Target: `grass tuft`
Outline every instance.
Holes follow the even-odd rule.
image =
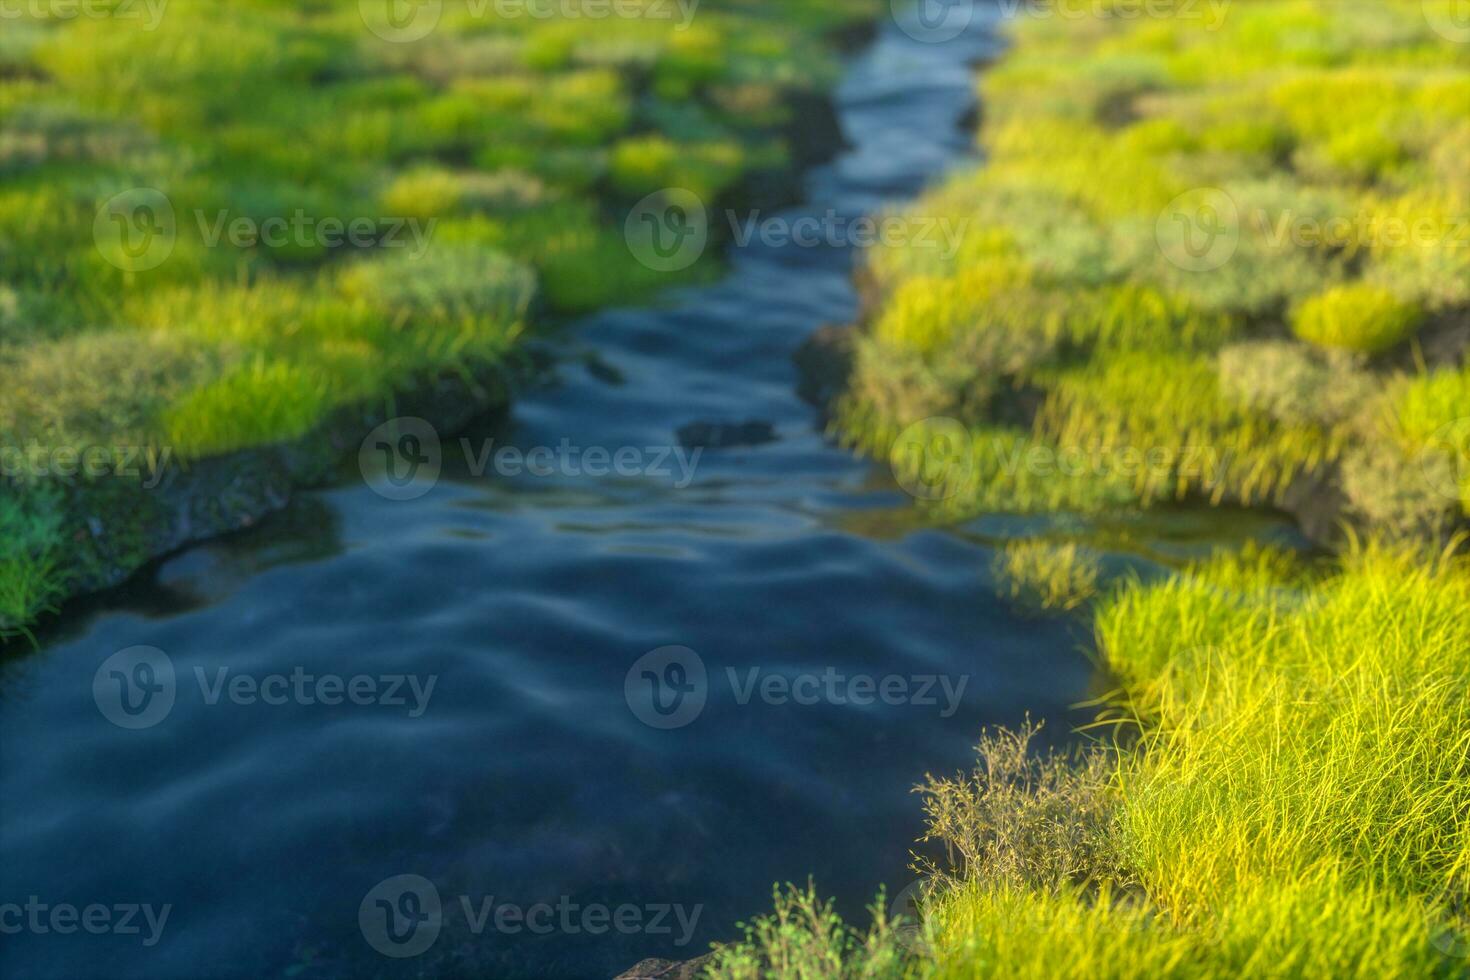
[[[1057,543],[1039,539],[1021,539],[1008,543],[997,557],[994,570],[1003,590],[1010,598],[1044,610],[1072,611],[1086,604],[1098,595],[1101,572],[1098,556],[1074,542]]]
[[[1305,300],[1293,315],[1293,329],[1298,337],[1316,346],[1372,354],[1381,353],[1402,343],[1412,335],[1422,320],[1422,313],[1412,305],[1401,301],[1385,288],[1364,284],[1338,287]]]

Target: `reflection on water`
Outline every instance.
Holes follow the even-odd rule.
[[[854,916],[883,884],[894,894],[908,883],[904,845],[921,830],[911,786],[926,772],[960,768],[980,727],[1040,716],[1063,738],[1092,682],[1078,623],[1020,617],[997,599],[988,568],[995,544],[1044,525],[989,517],[952,530],[928,528],[883,473],[823,442],[811,410],[796,399],[790,355],[809,331],[855,314],[846,251],[753,245],[734,256],[729,277],[652,309],[608,312],[578,326],[554,384],[519,400],[513,421],[445,435],[445,477],[419,500],[388,501],[346,471],[340,488],[304,497],[254,531],[187,551],[116,594],[72,607],[65,625],[0,660],[0,900],[104,907],[114,923],[127,906],[170,909],[160,934],[21,932],[0,946],[5,977],[605,977],[648,955],[693,956],[768,905],[772,882],[813,877]],[[844,91],[846,127],[855,149],[812,180],[810,213],[864,214],[956,162],[969,144],[957,125],[972,104],[969,64],[991,48],[982,24],[947,45],[925,45],[892,30],[852,70]],[[649,471],[605,475],[476,472],[480,446],[670,449],[682,425],[769,422],[775,440],[703,451],[687,485]],[[1223,532],[1185,518],[1107,530],[1121,547],[1155,560],[1177,560]],[[172,681],[167,702],[133,700]],[[630,667],[665,646],[685,651]],[[659,708],[639,700],[646,680]]]

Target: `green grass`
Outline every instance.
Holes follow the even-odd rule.
[[[1081,607],[1098,595],[1101,572],[1097,556],[1075,542],[1056,543],[1040,539],[1018,539],[1007,544],[996,560],[995,572],[1009,597],[1042,609],[1069,611]]]
[[[613,146],[609,160],[610,179],[618,192],[637,198],[667,187],[685,188],[704,199],[710,199],[727,188],[741,175],[744,165],[744,154],[740,145],[732,141],[677,143],[661,135],[631,137]]]
[[[1396,434],[1406,449],[1418,451],[1431,444],[1437,435],[1465,420],[1470,413],[1470,368],[1457,371],[1444,370],[1415,379],[1401,388],[1394,402],[1394,418]]]
[[[852,977],[867,980],[901,976],[912,957],[901,941],[904,930],[914,924],[888,914],[880,895],[872,908],[873,924],[865,932],[850,928],[833,910],[831,902],[823,900],[810,882],[804,890],[793,886],[774,891],[774,911],[745,925],[743,939],[719,949],[705,972],[732,980],[766,980],[772,978]]]
[[[909,209],[913,218],[970,218],[954,256],[902,246],[874,251],[867,269],[883,298],[859,340],[852,387],[837,406],[836,432],[892,465],[896,478],[941,520],[981,511],[1100,513],[1176,501],[1278,504],[1307,478],[1342,494],[1351,522],[1336,557],[1310,558],[1253,543],[1171,573],[1100,585],[1084,547],[1036,538],[1011,543],[995,561],[1000,588],[1038,609],[1091,611],[1097,657],[1111,683],[1083,749],[1053,757],[1032,748],[1033,729],[985,734],[972,772],[928,778],[919,788],[927,820],[918,929],[889,936],[886,956],[855,944],[890,928],[881,911],[868,932],[784,911],[718,961],[711,977],[1462,977],[1470,967],[1470,565],[1461,531],[1470,506],[1470,382],[1462,336],[1470,313],[1470,254],[1449,234],[1470,212],[1470,46],[1453,43],[1430,26],[1453,3],[1236,0],[1217,24],[1184,16],[1020,16],[1013,50],[986,78],[985,166],[953,178]],[[822,949],[827,955],[782,972],[790,949]],[[1160,466],[1121,467],[1125,455],[1154,452]]]
[[[1382,287],[1362,283],[1349,286],[1340,286],[1304,300],[1293,315],[1293,330],[1300,339],[1319,346],[1372,354],[1392,349],[1410,337],[1422,321],[1422,316],[1416,308],[1399,300],[1393,293]]]
[[[1241,0],[1222,11],[1218,25],[1205,15],[1018,17],[1015,48],[983,78],[985,165],[955,176],[905,211],[915,222],[944,217],[964,233],[954,254],[907,243],[873,250],[867,266],[883,297],[861,342],[852,388],[836,410],[836,433],[850,444],[883,457],[903,430],[933,415],[954,418],[983,438],[996,426],[1029,428],[1032,440],[1061,452],[1182,454],[1202,446],[1221,463],[1208,475],[1151,472],[1122,494],[1065,489],[1017,494],[1007,473],[945,499],[950,512],[1036,508],[1039,502],[1073,501],[1086,510],[1191,499],[1278,504],[1307,480],[1333,487],[1351,498],[1345,514],[1366,530],[1398,533],[1411,526],[1443,534],[1470,514],[1453,498],[1426,492],[1418,450],[1427,432],[1408,437],[1384,419],[1429,411],[1416,392],[1438,386],[1433,416],[1441,426],[1470,412],[1470,403],[1450,407],[1452,382],[1431,379],[1419,366],[1419,332],[1470,319],[1470,254],[1461,241],[1470,201],[1461,151],[1470,144],[1470,49],[1436,33],[1420,4],[1311,0]],[[1377,454],[1371,467],[1347,450]]]
[[[58,572],[59,557],[56,552],[63,527],[60,501],[54,488],[34,488],[28,493],[0,497],[0,541],[5,546],[0,558],[0,638],[25,633],[28,625],[42,612],[51,609],[62,585]]]
[[[1095,747],[1049,758],[1028,747],[1032,730],[986,735],[974,771],[928,780],[921,788],[932,842],[942,845],[942,857],[918,864],[929,880],[920,929],[881,971],[864,972],[868,950],[793,974],[713,971],[712,976],[1114,977],[1362,976],[1463,976],[1464,898],[1470,889],[1470,842],[1463,816],[1470,804],[1470,618],[1470,565],[1465,560],[1369,543],[1326,566],[1307,565],[1285,553],[1256,548],[1219,556],[1161,580],[1128,584],[1097,602],[1097,650],[1118,684],[1101,717],[1116,735]],[[742,946],[741,962],[749,962],[774,939],[758,935]],[[802,945],[783,934],[780,948]]]
[[[324,407],[329,403],[325,379],[307,368],[287,362],[256,361],[240,367],[195,391],[168,409],[164,416],[165,442],[186,456],[199,457],[215,455],[272,441],[284,441],[304,436],[319,420]]]
[[[436,28],[421,39],[396,44],[371,31],[356,0],[293,4],[265,0],[167,6],[160,19],[13,12],[0,35],[0,373],[0,449],[166,448],[183,461],[297,439],[346,406],[383,401],[441,375],[499,373],[534,321],[637,301],[678,280],[642,266],[622,238],[622,216],[642,194],[675,182],[706,196],[709,204],[755,171],[789,166],[782,133],[793,120],[787,95],[832,84],[839,68],[824,33],[876,12],[875,0],[705,0],[690,23],[656,16],[671,5],[619,4],[615,17],[502,15],[497,6],[447,0]],[[72,527],[55,527],[48,559],[30,543],[0,536],[0,625],[25,621],[66,586]],[[706,261],[683,274],[688,282],[710,274]],[[28,497],[36,488],[12,483],[2,492]]]

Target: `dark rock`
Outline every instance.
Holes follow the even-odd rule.
[[[657,959],[647,959],[614,978],[614,980],[696,980],[711,961],[713,954],[707,954],[696,959],[682,962]]]
[[[676,431],[680,445],[686,448],[703,448],[718,449],[758,445],[775,441],[777,437],[773,426],[770,422],[748,421],[741,423],[725,423],[697,422],[686,425]]]
[[[967,109],[958,122],[958,126],[964,133],[977,133],[980,129],[983,119],[982,109],[978,101]]]
[[[844,326],[824,326],[815,331],[792,356],[799,374],[798,394],[806,402],[824,410],[846,389],[852,369],[857,334],[855,328]]]
[[[743,213],[755,211],[775,211],[801,201],[805,197],[804,174],[810,168],[828,163],[850,145],[842,131],[838,110],[829,92],[795,87],[784,93],[784,102],[791,116],[789,122],[778,130],[789,152],[789,159],[782,165],[754,168],[746,172],[737,183],[716,202],[715,211],[734,210]],[[728,240],[728,222],[712,222],[710,233],[718,241]]]
[[[595,354],[591,354],[585,359],[584,364],[589,374],[594,378],[607,384],[620,386],[626,383],[626,379],[622,372]]]
[[[827,41],[839,54],[848,55],[853,54],[869,46],[879,35],[879,22],[870,16],[846,23],[826,33]]]
[[[1282,496],[1281,508],[1295,519],[1302,534],[1315,544],[1327,548],[1335,548],[1342,543],[1343,524],[1347,517],[1347,499],[1340,485],[1340,476],[1335,467],[1331,467],[1300,474],[1288,485]]]
[[[147,563],[170,555],[190,544],[250,527],[289,504],[296,490],[325,485],[336,480],[338,464],[374,426],[388,418],[385,406],[375,404],[340,409],[314,431],[292,442],[254,448],[182,463],[170,456],[154,464],[143,458],[132,464],[157,483],[117,476],[63,486],[66,526],[86,529],[65,556],[69,598],[117,586]],[[401,394],[396,406],[399,414],[426,418],[442,432],[454,432],[482,413],[504,410],[510,396],[505,380],[496,375],[477,380],[454,375],[427,381],[414,391]]]
[[[1462,310],[1454,313],[1438,316],[1424,326],[1418,334],[1418,347],[1425,366],[1432,370],[1443,368],[1457,368],[1465,363],[1470,347],[1470,314]],[[1408,366],[1411,370],[1416,366],[1411,362]]]

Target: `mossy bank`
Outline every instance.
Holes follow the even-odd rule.
[[[709,275],[712,257],[672,274],[641,260],[623,234],[633,204],[668,187],[689,190],[710,208],[770,207],[794,198],[801,168],[837,148],[840,138],[824,92],[837,76],[837,54],[873,15],[876,3],[701,3],[689,18],[668,3],[621,5],[608,17],[528,17],[492,4],[447,3],[430,23],[377,22],[355,1],[292,5],[240,0],[212,5],[170,5],[147,17],[134,4],[82,19],[12,18],[0,45],[0,353],[0,442],[5,470],[0,508],[0,632],[21,630],[69,595],[115,583],[148,560],[197,538],[248,525],[326,473],[384,417],[420,413],[446,430],[506,402],[533,328]]]
[[[1343,526],[1406,538],[1445,537],[1464,525],[1470,499],[1470,227],[1470,46],[1453,40],[1443,4],[1392,3],[1311,4],[1243,1],[1228,5],[1162,5],[1160,17],[1133,16],[1126,2],[1067,17],[1047,3],[1019,17],[1016,49],[984,78],[983,167],[957,176],[905,210],[917,232],[903,245],[873,250],[864,273],[868,320],[849,342],[850,374],[833,410],[837,436],[896,465],[930,507],[953,517],[996,511],[1107,513],[1184,500],[1287,508],[1318,541],[1340,545]],[[957,247],[940,247],[918,232],[939,219],[965,231]]]
[[[876,249],[865,273],[872,301],[865,329],[821,344],[849,369],[808,372],[813,396],[833,398],[833,432],[893,464],[899,481],[941,522],[984,512],[1067,515],[1000,550],[994,566],[1003,594],[1035,612],[1088,617],[1107,691],[1083,747],[1052,757],[1034,751],[1030,731],[984,733],[972,771],[927,778],[919,789],[928,822],[910,890],[878,901],[870,924],[845,924],[821,898],[821,883],[781,890],[772,910],[698,968],[721,978],[1074,977],[1463,977],[1470,968],[1470,713],[1470,565],[1462,532],[1470,497],[1470,252],[1462,242],[1470,210],[1470,46],[1452,3],[1267,0],[1149,6],[1119,0],[1087,5],[1038,4],[1015,19],[1013,51],[984,79],[986,164],[947,183],[909,209],[914,221],[967,221],[960,249]],[[1184,501],[1206,506],[1228,501],[1297,510],[1335,550],[1309,555],[1256,541],[1186,565],[1109,577],[1075,521]]]

